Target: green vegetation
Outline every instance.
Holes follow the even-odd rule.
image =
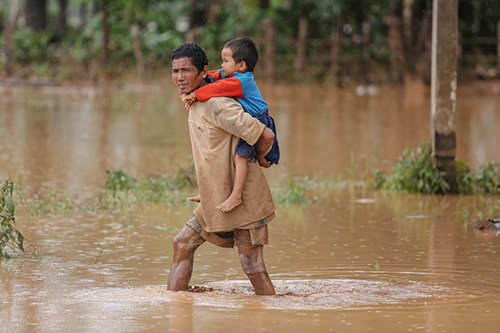
[[[14,191],[15,193],[14,183],[4,178],[0,178],[1,183],[0,192],[0,221],[1,225],[0,234],[0,258],[11,259],[9,252],[17,253],[16,250],[20,250],[25,253],[24,244],[24,238],[20,231],[15,226],[15,222],[16,216],[14,215],[15,211],[15,206],[12,198]]]
[[[469,169],[465,162],[459,162],[457,165],[457,178],[459,186],[459,190],[461,194],[492,194],[494,195],[499,194],[500,188],[500,164],[495,162],[491,162],[481,166],[477,171]]]
[[[320,196],[334,188],[352,188],[361,187],[365,189],[369,187],[391,191],[430,194],[447,194],[450,187],[442,170],[436,165],[432,163],[430,142],[424,142],[418,148],[408,147],[397,159],[388,174],[378,168],[368,173],[368,165],[375,163],[373,158],[356,158],[351,153],[351,167],[346,169],[346,180],[339,174],[335,179],[318,175],[314,177],[296,177],[285,175],[271,187],[275,202],[279,204],[310,204],[319,201]],[[80,210],[94,213],[118,209],[128,217],[131,209],[138,208],[144,213],[144,203],[163,203],[169,207],[188,204],[187,198],[196,191],[196,179],[193,165],[186,168],[177,167],[170,175],[148,175],[144,181],[139,181],[122,170],[106,170],[107,179],[102,190],[100,190],[96,200],[92,198],[82,199],[71,198],[65,193],[58,193],[55,189],[46,195],[38,194],[32,197],[19,195],[22,204],[31,214],[40,215]],[[457,162],[458,193],[466,195],[498,194],[500,187],[500,164],[492,162],[480,167],[477,171],[470,169],[465,162]],[[12,197],[13,183],[7,182],[12,188],[4,186],[3,203],[1,207],[3,212],[2,221],[13,228],[14,218]],[[16,236],[17,244],[22,245],[22,238]],[[467,217],[468,213],[464,210],[463,215]]]
[[[274,196],[279,204],[308,204],[312,201],[306,197],[306,190],[311,187],[311,183],[308,182],[308,178],[300,178],[294,179],[289,176],[286,181],[286,184],[283,186],[279,186],[274,193]]]
[[[272,60],[278,78],[297,79],[294,71],[301,71],[300,78],[326,79],[338,76],[344,83],[356,78],[371,81],[388,80],[390,70],[396,65],[410,74],[425,77],[428,70],[430,43],[422,42],[430,39],[432,8],[432,1],[428,0],[402,2],[397,0],[266,0],[258,1],[224,0],[202,1],[168,0],[117,0],[17,1],[0,1],[0,72],[17,78],[36,77],[76,80],[95,80],[104,75],[112,78],[131,72],[143,78],[165,73],[160,69],[168,68],[170,55],[174,48],[185,42],[197,42],[206,49],[212,64],[219,64],[220,51],[225,42],[238,36],[246,35],[255,39],[260,44],[263,65]],[[459,1],[460,34],[462,41],[461,67],[475,68],[479,64],[484,67],[493,67],[496,61],[496,44],[494,40],[500,9],[499,1],[489,0]],[[491,38],[494,42],[476,42],[478,38]]]
[[[112,244],[114,243],[108,243],[106,237],[105,240],[103,244],[102,245],[99,241],[98,244],[99,248],[99,252],[97,257],[94,263],[94,265],[96,265],[102,254],[102,253],[107,246]]]
[[[379,170],[374,171],[376,176],[373,185],[377,188],[383,188],[389,190],[408,192],[415,192],[429,194],[446,194],[450,187],[446,180],[446,176],[445,172],[441,171],[437,165],[432,162],[430,142],[426,141],[418,148],[408,147],[398,158],[392,168],[392,173],[387,177]]]
[[[387,175],[379,169],[375,169],[375,179],[372,184],[375,188],[393,191],[409,192],[429,194],[448,194],[450,186],[446,179],[446,174],[440,169],[438,165],[432,163],[431,146],[429,141],[425,141],[418,148],[408,147],[398,158],[392,168],[391,173]],[[464,161],[457,162],[457,176],[458,190],[459,194],[471,195],[474,194],[491,194],[495,195],[499,193],[500,185],[500,164],[493,162],[487,164],[480,167],[477,172],[469,168]]]
[[[32,196],[26,195],[20,197],[22,205],[33,215],[40,215],[73,211],[77,210],[82,211],[96,212],[112,210],[119,208],[124,215],[128,216],[130,210],[136,207],[143,209],[142,202],[164,203],[170,206],[187,203],[187,198],[196,186],[196,179],[193,166],[186,168],[179,167],[171,177],[164,174],[158,175],[151,175],[141,182],[121,170],[106,170],[107,179],[102,190],[97,194],[97,200],[89,199],[83,199],[77,200],[68,196],[65,192],[61,193],[55,190],[45,195],[38,193]]]

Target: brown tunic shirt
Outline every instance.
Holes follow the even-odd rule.
[[[267,181],[256,158],[248,159],[248,173],[242,195],[242,203],[230,212],[222,212],[215,208],[229,197],[234,183],[234,153],[237,142],[241,138],[254,146],[264,129],[264,125],[244,111],[240,104],[231,98],[219,97],[202,102],[194,103],[191,107],[189,113],[189,129],[199,190],[201,202],[193,212],[205,231],[210,232],[217,232],[230,231],[261,220],[265,218],[273,219],[275,208]]]

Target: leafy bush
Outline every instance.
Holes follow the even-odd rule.
[[[446,173],[440,169],[437,165],[432,162],[430,141],[425,141],[418,148],[408,147],[398,158],[392,168],[392,174],[385,178],[379,169],[375,171],[376,176],[374,185],[379,188],[384,188],[390,190],[409,192],[415,192],[429,194],[444,194],[448,192],[450,187],[446,179]]]
[[[51,51],[50,45],[50,41],[52,37],[49,33],[43,31],[39,32],[27,27],[21,27],[13,31],[13,51],[16,59],[20,62],[25,64],[33,62],[39,63],[47,60]]]
[[[465,162],[459,162],[457,165],[457,178],[460,194],[498,194],[500,187],[500,164],[495,162],[491,162],[484,165],[480,166],[477,172],[465,165]]]
[[[391,174],[387,176],[379,169],[375,169],[375,178],[372,184],[375,188],[407,192],[415,192],[429,194],[445,194],[449,192],[450,186],[448,182],[446,173],[439,168],[439,165],[433,163],[431,155],[431,150],[430,141],[425,141],[417,148],[407,148],[398,158],[392,167]],[[473,170],[463,161],[457,161],[457,175],[458,193],[463,194],[498,194],[500,187],[500,163],[491,162],[480,167],[477,172]]]

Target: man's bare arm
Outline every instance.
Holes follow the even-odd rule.
[[[273,164],[264,159],[271,149],[274,141],[275,135],[270,129],[266,127],[259,138],[255,145],[257,153],[256,157],[260,165],[265,168],[268,168]]]

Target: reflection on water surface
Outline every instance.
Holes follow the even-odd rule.
[[[402,330],[407,331],[458,332],[494,330],[500,323],[495,311],[499,308],[498,253],[500,238],[496,233],[473,232],[474,220],[499,216],[500,204],[498,197],[437,197],[387,193],[361,188],[337,188],[310,193],[317,198],[312,205],[278,205],[277,218],[270,224],[270,245],[265,248],[266,263],[279,295],[272,297],[256,297],[240,268],[236,250],[204,245],[196,254],[192,284],[211,286],[214,290],[200,293],[169,293],[165,289],[172,254],[171,241],[193,210],[193,204],[168,207],[162,204],[145,204],[125,216],[119,210],[105,213],[71,211],[55,215],[31,216],[20,206],[18,226],[43,257],[41,264],[28,257],[0,262],[0,321],[4,331],[64,332],[69,331],[135,332],[142,331],[205,332],[302,332],[312,330],[345,332]],[[81,88],[0,88],[0,175],[22,180],[22,189],[32,193],[65,190],[70,195],[92,197],[105,183],[105,170],[121,169],[138,178],[150,173],[168,171],[189,163],[190,146],[187,131],[187,116],[172,87]],[[373,97],[355,95],[355,90],[321,86],[281,86],[262,89],[277,123],[284,157],[280,165],[265,172],[272,185],[284,174],[335,176],[351,166],[350,156],[372,156],[379,161],[393,160],[409,145],[415,146],[428,137],[428,88],[417,86],[401,88],[381,87]],[[496,159],[500,147],[498,94],[493,83],[461,87],[458,108],[459,159],[467,159],[473,167]],[[108,244],[97,261],[99,245]]]

